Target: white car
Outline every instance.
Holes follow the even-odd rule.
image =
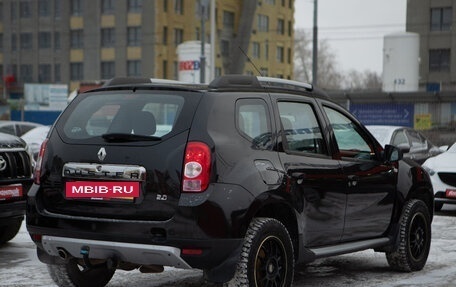
[[[36,160],[38,156],[42,142],[44,141],[51,127],[52,126],[39,126],[30,130],[21,136],[21,137],[27,144],[33,156],[34,160]]]
[[[456,204],[456,142],[445,152],[439,155],[430,158],[421,165],[428,171],[431,178],[432,183],[435,196],[435,210],[437,211],[441,209],[444,203],[451,204]]]
[[[431,157],[441,153],[442,151],[419,132],[413,129],[408,127],[380,125],[366,125],[366,127],[383,147],[388,144],[395,146],[402,150],[404,154],[404,158],[409,158],[420,164],[422,164],[426,160]]]

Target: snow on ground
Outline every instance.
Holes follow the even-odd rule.
[[[444,287],[455,286],[456,278],[456,269],[454,265],[456,229],[456,207],[448,211],[444,206],[444,210],[435,217],[432,227],[433,237],[428,263],[422,271],[411,273],[403,273],[390,270],[383,253],[377,253],[371,250],[319,260],[310,264],[296,267],[294,287],[341,287],[345,286],[356,287],[374,286],[379,287],[400,287],[411,286],[416,287],[433,286]],[[55,286],[48,274],[46,266],[37,259],[34,245],[30,239],[23,224],[20,233],[10,242],[0,249],[0,287],[46,287]],[[183,270],[166,267],[164,273],[152,274],[143,274],[138,271],[118,271],[110,282],[108,287],[123,287],[127,286],[144,287],[174,287],[178,286],[189,287],[214,286],[204,283],[201,270]]]

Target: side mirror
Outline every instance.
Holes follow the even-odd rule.
[[[389,162],[396,162],[402,159],[403,157],[403,153],[402,149],[399,148],[391,145],[386,145],[384,151],[384,160],[388,161]]]
[[[403,152],[401,153],[406,153],[410,152],[410,150],[411,148],[409,144],[403,143],[398,145],[397,144],[397,148]]]

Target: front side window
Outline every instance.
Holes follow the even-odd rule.
[[[236,121],[237,127],[242,136],[252,142],[252,148],[259,149],[272,149],[272,138],[270,118],[266,103],[260,99],[242,99],[237,101],[236,106]]]
[[[287,102],[279,102],[278,106],[282,128],[283,142],[284,149],[287,151],[320,154],[326,154],[326,150],[320,126],[318,122],[314,111],[311,105],[307,103]]]
[[[341,157],[344,157],[360,159],[374,159],[375,153],[372,146],[365,140],[366,136],[363,136],[363,132],[359,129],[358,125],[351,120],[346,116],[340,112],[334,109],[328,107],[324,107],[324,110],[330,122]]]

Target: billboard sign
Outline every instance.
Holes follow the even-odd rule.
[[[356,116],[360,122],[361,122],[365,125],[385,125],[413,127],[414,125],[414,104],[350,104],[350,112]]]

